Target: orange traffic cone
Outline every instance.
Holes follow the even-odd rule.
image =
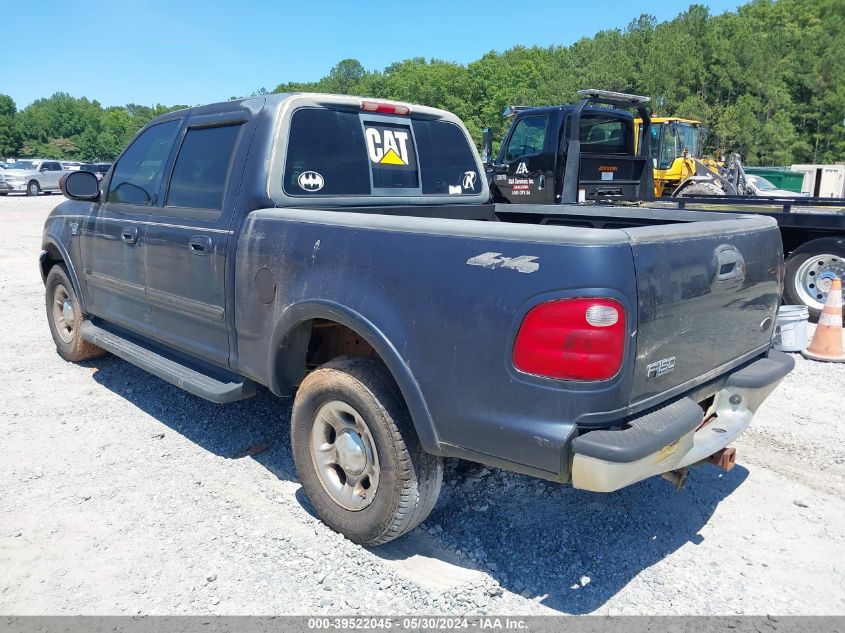
[[[842,287],[841,280],[836,276],[832,281],[831,289],[828,293],[826,303],[818,322],[813,338],[808,348],[801,353],[804,357],[814,360],[837,362],[845,362],[845,352],[843,352]]]

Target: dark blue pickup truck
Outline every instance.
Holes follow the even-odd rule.
[[[771,218],[668,210],[489,203],[489,191],[479,157],[461,121],[447,112],[421,106],[332,95],[285,94],[199,107],[159,116],[137,135],[101,182],[88,172],[73,172],[61,181],[66,200],[47,218],[40,261],[49,325],[60,356],[75,362],[109,351],[197,395],[219,403],[250,397],[259,383],[280,397],[294,397],[291,435],[295,462],[305,492],[326,523],[358,543],[377,544],[399,537],[423,521],[439,496],[444,456],[467,459],[595,491],[611,491],[660,473],[680,484],[688,466],[711,461],[732,466],[731,441],[746,428],[758,406],[792,367],[792,359],[769,348],[784,271],[778,227]]]

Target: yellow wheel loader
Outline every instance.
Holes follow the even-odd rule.
[[[649,129],[650,141],[650,158],[652,162],[656,197],[715,196],[739,196],[752,194],[746,185],[745,173],[738,154],[732,154],[726,162],[719,157],[715,158],[702,157],[704,129],[699,121],[675,117],[652,117]],[[642,132],[642,119],[634,119],[637,150],[643,145]]]

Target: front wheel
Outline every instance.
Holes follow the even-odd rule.
[[[41,191],[39,183],[34,180],[28,183],[26,193],[27,196],[37,196]]]
[[[443,459],[424,452],[420,444],[400,392],[382,362],[367,358],[340,358],[325,364],[307,376],[298,389],[293,408],[291,438],[294,461],[304,491],[325,524],[354,542],[365,545],[382,544],[411,531],[425,519],[436,503],[442,482]]]
[[[676,197],[689,197],[704,196],[708,197],[723,196],[724,192],[721,188],[714,184],[707,182],[697,182],[684,187],[682,190],[675,194]]]
[[[784,297],[791,304],[804,305],[808,307],[811,318],[817,319],[824,308],[833,278],[838,276],[845,285],[845,238],[823,238],[806,243],[794,251],[787,260]]]
[[[46,311],[51,334],[54,340],[59,355],[67,361],[76,362],[93,358],[103,355],[106,351],[82,339],[80,329],[83,320],[83,316],[76,293],[65,270],[62,265],[56,265],[49,271],[46,281]]]

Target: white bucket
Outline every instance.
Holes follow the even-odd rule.
[[[789,352],[799,352],[805,349],[808,343],[808,319],[809,315],[808,308],[803,305],[786,305],[779,308],[775,333],[773,340],[773,347],[778,350]]]

